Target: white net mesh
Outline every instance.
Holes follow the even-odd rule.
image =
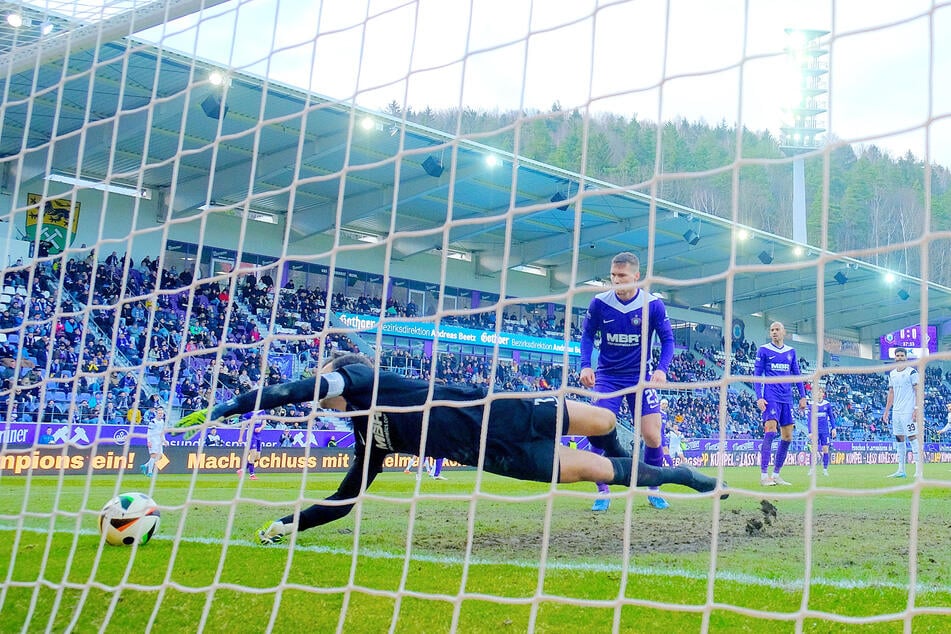
[[[0,631],[313,629],[317,631],[567,629],[582,621],[601,632],[669,628],[740,630],[783,622],[799,631],[852,625],[940,631],[951,614],[951,561],[940,536],[949,524],[946,431],[946,314],[951,309],[949,95],[942,74],[949,62],[951,7],[942,2],[868,8],[865,3],[797,4],[787,16],[765,3],[621,2],[0,2],[0,255],[2,262],[0,457]],[[347,517],[264,549],[254,530],[332,494],[352,460],[353,434],[341,418],[303,402],[266,412],[259,457],[247,440],[258,419],[146,444],[158,410],[172,421],[251,389],[312,375],[332,350],[364,351],[379,367],[433,382],[484,385],[491,393],[588,397],[578,382],[580,321],[621,250],[640,254],[643,285],[665,299],[678,346],[663,392],[682,439],[673,457],[727,478],[734,493],[725,502],[664,487],[667,511],[649,508],[644,490],[613,489],[609,512],[593,514],[594,486],[530,484],[465,468],[396,454]],[[753,357],[776,319],[801,357],[816,417],[821,384],[839,420],[828,463],[800,414],[783,475],[793,487],[760,488],[761,425],[754,394]],[[920,456],[904,445],[908,477],[886,480],[898,461],[891,427],[881,421],[895,347],[905,345],[921,378],[915,390]],[[163,514],[152,543],[116,549],[99,538],[99,508],[129,490],[148,493]],[[637,411],[624,411],[621,440],[635,448]]]

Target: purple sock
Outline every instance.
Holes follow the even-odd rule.
[[[761,445],[761,473],[767,473],[772,451],[773,441],[778,434],[775,432],[765,432],[763,441]]]
[[[830,460],[830,454],[828,453],[823,453],[822,457],[823,467],[824,469],[828,469],[829,464]]]
[[[661,447],[653,447],[645,446],[644,457],[644,462],[650,465],[659,467],[663,467],[663,451]]]
[[[254,475],[254,469],[255,467],[254,463],[248,462],[247,463],[247,473],[250,475]]]
[[[673,461],[670,455],[665,453],[664,455],[663,453],[663,463],[666,467],[667,466],[673,467],[674,465]]]
[[[774,474],[779,474],[781,469],[783,466],[788,453],[788,451],[791,441],[780,439],[777,449],[774,470]]]
[[[663,451],[662,447],[650,447],[645,445],[644,452],[644,462],[649,465],[657,467],[662,467],[664,463]],[[652,490],[657,490],[658,487],[648,487]]]
[[[609,485],[605,483],[601,482],[600,482],[598,483],[597,484],[597,489],[599,494],[607,494],[610,492]]]

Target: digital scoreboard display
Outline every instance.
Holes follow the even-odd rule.
[[[921,326],[917,325],[900,329],[880,337],[880,360],[894,360],[894,348],[905,348],[908,353],[908,359],[916,359],[937,352],[937,326],[927,326],[924,330]]]

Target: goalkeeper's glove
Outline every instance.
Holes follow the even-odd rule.
[[[195,411],[181,418],[174,426],[173,433],[180,433],[184,434],[185,439],[189,439],[202,430],[210,420],[211,409],[207,408]]]

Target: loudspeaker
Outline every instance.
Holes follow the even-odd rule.
[[[421,164],[425,172],[430,176],[438,178],[444,172],[444,168],[440,161],[431,155],[430,155]]]
[[[697,324],[695,329],[697,333],[702,333],[704,332],[706,327],[705,324],[700,323],[702,324]]]
[[[201,103],[201,108],[208,117],[216,120],[225,117],[228,111],[228,107],[222,103],[221,98],[215,95],[209,94]]]
[[[848,279],[844,272],[840,271],[834,275],[835,281],[841,285],[846,283]]]
[[[558,203],[566,200],[566,196],[560,192],[556,192],[551,198],[550,201],[554,203]],[[564,211],[568,211],[569,205],[565,204],[567,205],[557,207],[557,209]]]
[[[758,258],[763,264],[770,264],[773,260],[773,256],[765,250],[759,253]]]
[[[903,301],[907,301],[908,300],[910,296],[908,292],[904,289],[899,289],[897,293],[898,297]]]
[[[689,244],[693,246],[698,244],[700,237],[696,232],[689,228],[683,235],[684,240]]]

